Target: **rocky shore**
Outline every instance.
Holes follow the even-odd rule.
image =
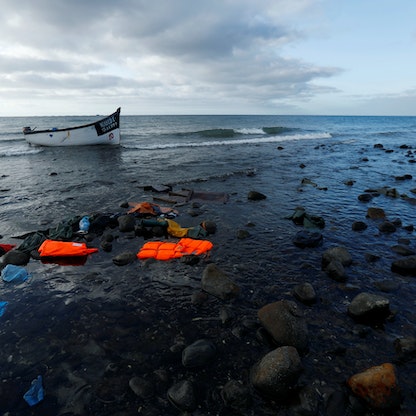
[[[335,222],[318,213],[309,214],[309,207],[293,206],[293,213],[275,221],[275,228],[283,230],[280,234],[249,220],[233,225],[233,211],[243,210],[240,218],[251,218],[250,213],[256,212],[259,224],[267,224],[268,194],[261,188],[233,197],[224,205],[189,203],[182,206],[178,220],[193,228],[209,218],[217,228],[204,237],[215,244],[210,255],[190,255],[168,261],[139,260],[136,253],[146,240],[173,240],[163,227],[143,226],[141,219],[123,211],[104,225],[103,214],[89,213],[91,218],[100,219],[101,228],[80,235],[75,232],[71,239],[99,248],[98,253],[90,255],[82,266],[62,265],[52,259],[44,263],[35,250],[17,247],[1,256],[3,270],[9,263],[29,270],[31,279],[17,284],[2,282],[2,298],[9,303],[0,321],[2,376],[0,387],[0,408],[4,415],[148,415],[289,415],[294,416],[411,415],[416,413],[413,384],[416,352],[416,332],[414,308],[414,281],[416,266],[412,224],[403,224],[398,211],[386,212],[389,201],[415,204],[410,196],[401,194],[393,185],[375,189],[360,189],[353,198],[365,214],[349,220],[349,230],[339,239]],[[42,375],[45,397],[31,408],[22,398],[33,380]],[[300,178],[299,187],[312,187],[315,192],[328,192],[311,181]],[[391,181],[412,181],[412,175],[404,173]],[[384,197],[383,207],[371,203]],[[275,246],[279,234],[283,240]],[[409,148],[403,148],[409,158]]]

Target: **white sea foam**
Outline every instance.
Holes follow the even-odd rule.
[[[254,145],[270,143],[276,143],[290,141],[321,139],[330,139],[332,136],[328,133],[308,133],[306,134],[301,134],[285,135],[242,138],[238,139],[216,140],[192,142],[183,142],[163,143],[147,145],[141,144],[134,144],[128,143],[122,145],[126,148],[133,149],[150,150],[176,148],[199,147],[222,146],[250,145]]]
[[[43,151],[43,149],[41,148],[32,149],[22,148],[10,148],[8,149],[4,149],[0,150],[0,157],[6,157],[21,156],[26,155],[37,154]]]
[[[234,131],[238,134],[248,135],[259,134],[264,135],[266,134],[264,130],[259,128],[240,128],[242,129],[237,129]]]

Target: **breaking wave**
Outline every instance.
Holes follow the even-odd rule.
[[[136,144],[121,142],[124,148],[147,150],[152,150],[174,148],[192,148],[199,147],[222,146],[249,145],[256,145],[268,143],[277,143],[287,141],[322,139],[328,139],[332,138],[332,135],[328,133],[309,133],[305,134],[299,134],[275,136],[269,136],[265,135],[261,137],[251,137],[227,140],[196,141],[163,143],[151,144]]]
[[[22,148],[18,148],[12,149],[14,148],[10,148],[6,149],[0,149],[0,158],[4,157],[8,157],[21,156],[28,155],[37,154],[43,151],[43,149],[42,148],[32,149]]]

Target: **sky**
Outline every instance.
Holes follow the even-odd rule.
[[[0,27],[0,116],[87,115],[112,113],[120,105],[123,115],[172,114],[245,114],[366,115],[416,115],[416,2],[411,0],[80,0],[0,0],[2,23]]]

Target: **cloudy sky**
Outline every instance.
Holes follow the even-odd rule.
[[[0,0],[2,23],[0,27],[0,116],[92,114],[107,114],[122,106],[122,114],[279,114],[416,115],[416,2],[411,0],[81,0]]]

